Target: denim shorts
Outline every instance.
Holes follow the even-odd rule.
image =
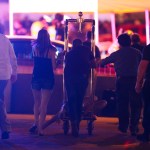
[[[44,89],[48,89],[52,90],[54,86],[54,79],[32,79],[31,84],[32,89],[39,90]]]

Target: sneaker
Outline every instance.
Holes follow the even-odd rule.
[[[6,131],[2,133],[1,138],[4,139],[9,139],[9,132]]]
[[[143,134],[145,133],[137,135],[137,140],[144,142],[146,142],[150,141],[149,135],[147,134]]]
[[[33,126],[29,129],[30,134],[31,133],[36,133],[37,131],[37,126],[35,125]]]

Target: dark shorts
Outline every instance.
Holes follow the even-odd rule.
[[[48,89],[52,90],[54,86],[54,79],[32,79],[31,84],[32,89],[40,90],[43,89]]]

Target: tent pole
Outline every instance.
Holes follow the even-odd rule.
[[[149,44],[150,42],[150,31],[149,27],[150,23],[149,18],[149,10],[145,10],[145,21],[146,35],[146,44]]]
[[[113,13],[111,13],[111,21],[112,35],[112,41],[115,42],[116,40],[116,28],[115,23],[116,25],[115,18],[115,14]]]

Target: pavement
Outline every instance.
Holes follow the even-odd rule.
[[[71,133],[69,132],[66,136],[64,133],[62,127],[62,121],[58,122],[56,122],[48,126],[45,130],[45,136],[31,135],[28,131],[32,124],[33,120],[33,115],[19,114],[8,114],[8,118],[10,119],[12,127],[12,131],[9,139],[5,140],[0,139],[0,150],[150,150],[150,142],[144,143],[137,141],[135,137],[131,136],[129,132],[125,134],[124,133],[120,133],[117,129],[117,122],[118,122],[117,118],[101,117],[97,117],[97,119],[93,122],[94,128],[92,133],[89,137],[88,133],[87,128],[87,120],[83,120],[81,121],[80,130],[80,134],[78,138],[72,137]],[[144,131],[143,130],[140,122],[140,132]],[[48,114],[47,119],[49,119],[53,116],[49,115]]]

